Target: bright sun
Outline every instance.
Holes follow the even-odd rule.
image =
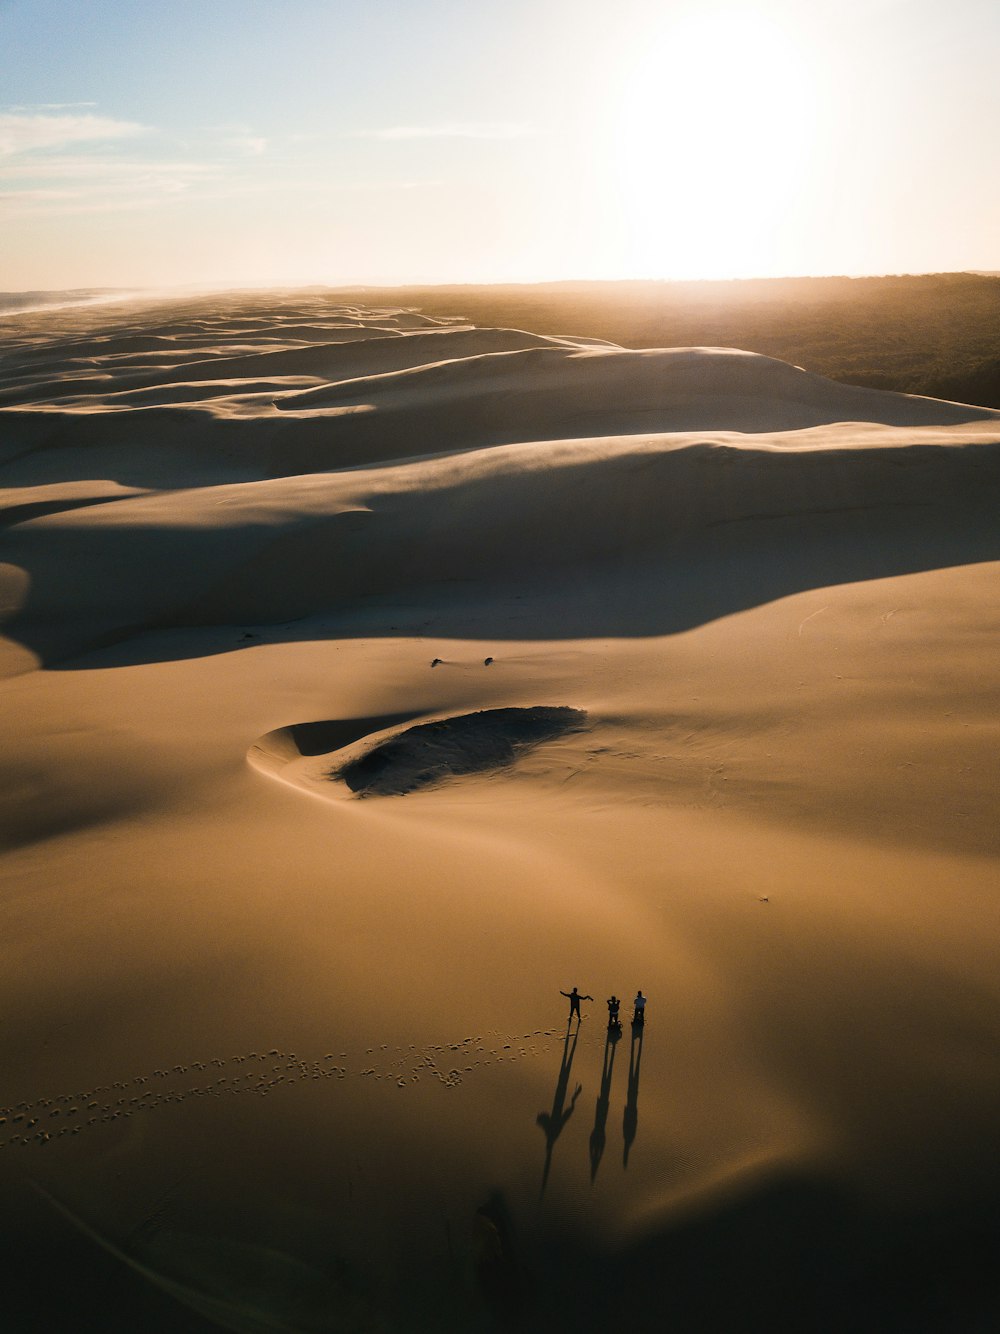
[[[813,120],[814,98],[801,51],[788,31],[760,16],[718,11],[693,15],[658,32],[639,53],[623,81],[609,145],[617,187],[618,212],[614,225],[619,262],[635,276],[720,277],[782,270],[783,236],[801,190]]]

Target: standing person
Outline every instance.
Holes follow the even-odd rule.
[[[644,1024],[644,1014],[647,999],[639,989],[633,1004],[634,1008],[633,1023],[639,1025]]]
[[[620,1001],[614,994],[607,1000],[607,1005],[609,1014],[608,1025],[609,1030],[620,1026],[619,1017]]]
[[[592,1001],[593,997],[589,995],[581,995],[575,985],[570,993],[560,991],[560,994],[569,999],[570,1003],[569,1022],[571,1022],[574,1014],[580,1022],[581,1016],[580,1004],[581,1000],[587,1000]]]

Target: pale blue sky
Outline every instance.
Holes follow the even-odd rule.
[[[753,276],[757,274],[1000,269],[1000,8],[991,0],[812,0],[448,0],[0,0],[0,288],[193,283],[492,281],[556,278]]]

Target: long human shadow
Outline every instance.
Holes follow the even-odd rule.
[[[638,1102],[640,1071],[644,1034],[644,1023],[633,1023],[630,1052],[626,1103],[623,1120],[623,1135],[624,1139],[623,1166],[627,1168],[630,1151],[636,1137],[638,1121]]]
[[[566,1103],[572,1065],[578,1040],[580,1024],[578,1019],[575,1030],[568,1024],[561,1057],[561,1063],[550,1111],[538,1113],[535,1123],[543,1129],[546,1141],[546,1151],[541,1184],[540,1195],[544,1195],[550,1171],[555,1143],[573,1113],[577,1099],[582,1091],[582,1084],[578,1083],[572,1095],[568,1109]]]
[[[603,1057],[601,1083],[595,1110],[595,1120],[589,1143],[591,1171],[591,1183],[595,1181],[597,1173],[606,1144],[606,1126],[610,1105],[610,1092],[613,1074],[615,1054],[621,1034],[620,1027],[608,1028]]]

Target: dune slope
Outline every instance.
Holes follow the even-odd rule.
[[[1000,413],[840,385],[732,348],[624,350],[586,338],[483,329],[398,307],[341,307],[319,291],[219,295],[3,314],[0,374],[0,607],[2,614],[0,1161],[5,1318],[11,1330],[410,1330],[951,1331],[993,1328],[1000,1316],[993,1252],[1000,1237],[1000,959],[996,644],[1000,630]],[[623,996],[621,1035],[604,1027],[610,995]],[[593,996],[567,1028],[565,992]],[[632,995],[648,995],[646,1025],[632,1027]]]

